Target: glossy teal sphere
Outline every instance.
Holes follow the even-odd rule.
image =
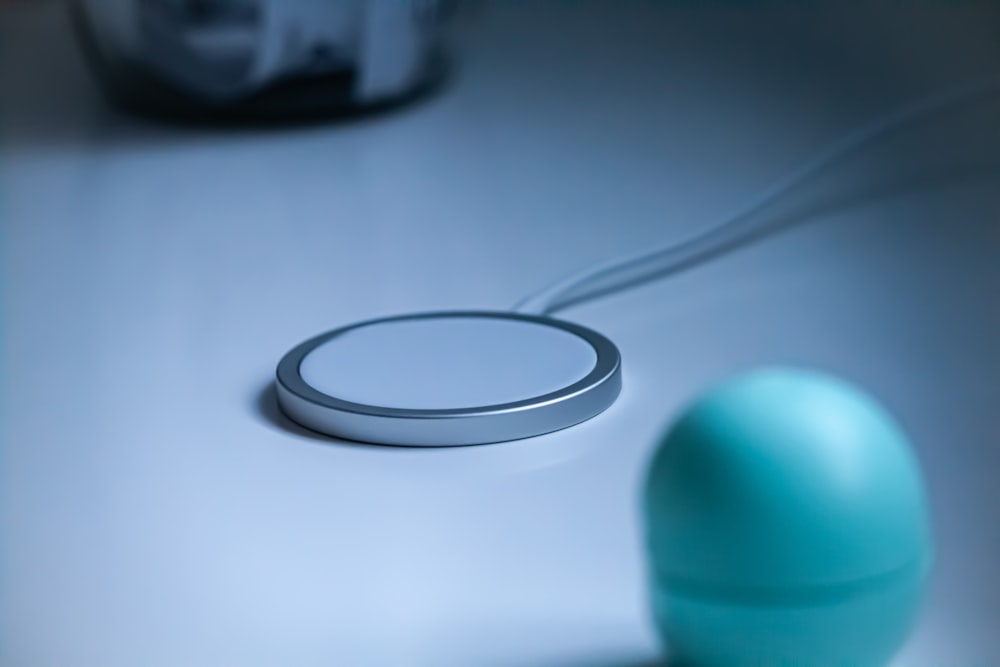
[[[766,369],[739,376],[710,390],[687,409],[664,436],[650,464],[643,497],[655,621],[670,653],[683,665],[777,665],[851,667],[886,664],[904,640],[916,616],[932,555],[926,498],[919,468],[902,429],[874,399],[848,384],[826,375],[803,370]]]

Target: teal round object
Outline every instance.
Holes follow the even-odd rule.
[[[662,439],[649,467],[643,496],[654,618],[669,650],[681,664],[839,666],[884,664],[899,648],[916,616],[932,558],[932,541],[925,494],[919,467],[901,427],[872,397],[845,382],[817,372],[791,369],[764,369],[738,376],[713,388],[687,408]]]

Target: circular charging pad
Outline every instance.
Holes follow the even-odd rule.
[[[280,361],[277,370],[277,393],[280,406],[290,418],[308,428],[337,437],[382,444],[420,446],[485,444],[534,436],[568,427],[595,416],[613,403],[621,389],[619,352],[611,341],[590,329],[551,318],[503,312],[446,312],[398,316],[359,323],[322,334],[297,346]]]

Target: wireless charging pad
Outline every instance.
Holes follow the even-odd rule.
[[[297,346],[280,361],[277,370],[277,393],[280,406],[291,419],[315,431],[342,438],[389,445],[434,446],[482,444],[531,437],[571,426],[594,416],[613,404],[621,388],[619,351],[611,341],[590,329],[551,318],[504,312],[469,312],[406,315],[363,322],[322,334]]]

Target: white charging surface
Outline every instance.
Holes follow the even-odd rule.
[[[414,410],[461,409],[510,403],[555,392],[579,381],[595,368],[597,352],[586,340],[565,330],[529,321],[485,317],[433,318],[383,321],[355,328],[316,347],[303,358],[299,366],[302,379],[320,392],[354,403]]]
[[[279,404],[290,418],[310,428],[334,436],[383,444],[412,445],[445,445],[478,444],[523,438],[563,428],[594,416],[614,402],[620,388],[620,358],[616,347],[605,337],[578,325],[541,316],[476,311],[408,315],[364,322],[323,334],[296,347],[279,362],[277,380]]]

